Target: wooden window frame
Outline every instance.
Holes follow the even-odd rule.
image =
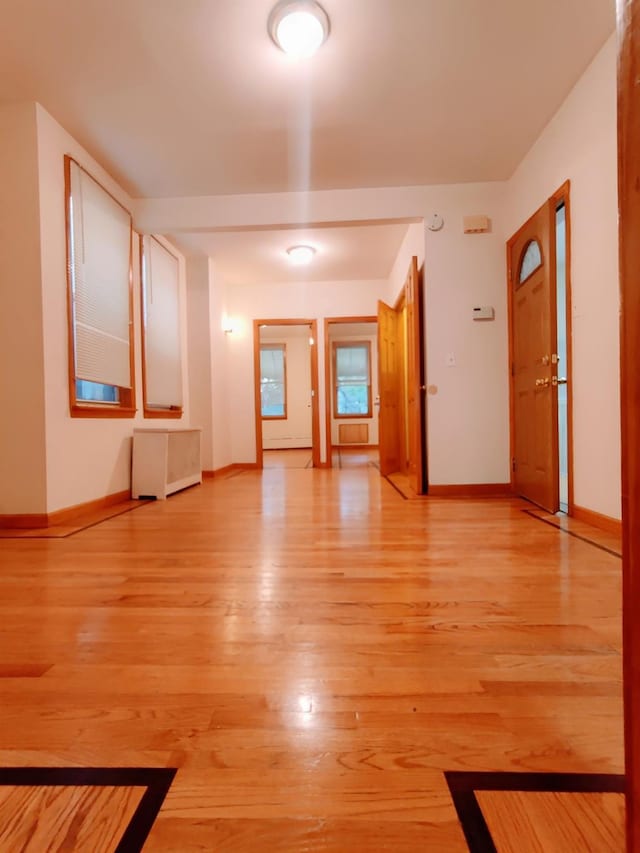
[[[371,364],[371,342],[367,340],[357,341],[334,341],[332,343],[332,363],[333,369],[332,390],[334,419],[338,420],[347,419],[369,419],[373,417],[372,408],[372,387]],[[367,366],[368,370],[367,385],[367,414],[340,414],[338,411],[338,391],[337,368],[337,348],[366,348],[367,352]]]
[[[133,328],[133,230],[131,213],[94,176],[72,157],[65,155],[64,160],[65,188],[65,216],[67,267],[67,307],[68,329],[68,374],[70,413],[71,418],[133,418],[136,413],[134,345]],[[129,363],[131,383],[131,388],[116,386],[118,391],[118,402],[83,401],[77,398],[76,385],[77,381],[74,324],[74,310],[72,280],[71,229],[70,214],[71,184],[71,166],[72,162],[93,180],[108,196],[126,212],[129,218],[129,279],[128,283],[129,299]]]
[[[147,383],[146,346],[145,311],[145,290],[143,273],[144,263],[144,235],[139,234],[140,306],[141,348],[142,381],[143,397],[143,418],[148,419],[180,419],[183,415],[183,405],[166,407],[149,406],[147,402]],[[179,258],[153,235],[149,235],[149,239],[153,239],[179,262]]]
[[[261,401],[260,410],[261,419],[270,421],[275,420],[286,420],[288,417],[288,405],[287,360],[286,343],[281,343],[259,342],[259,356],[263,350],[282,351],[283,355],[283,379],[284,401],[284,414],[280,415],[266,415],[262,414],[262,403]],[[262,396],[260,393],[260,400],[262,401]],[[262,382],[260,386],[262,389]]]

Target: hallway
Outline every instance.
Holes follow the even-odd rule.
[[[371,465],[325,471],[290,468],[230,474],[62,539],[6,539],[0,542],[0,757],[2,766],[178,768],[144,851],[191,851],[364,853],[467,850],[443,771],[498,771],[615,774],[623,772],[619,557],[524,512],[531,506],[517,500],[404,500]],[[597,851],[621,851],[621,797],[616,794],[584,794],[558,850],[583,852],[582,837],[600,839]],[[108,798],[101,811],[115,824],[128,820],[133,806]],[[479,794],[491,832],[500,830],[502,806]],[[535,850],[516,826],[513,850]],[[115,849],[88,835],[92,852]],[[10,850],[8,831],[0,824],[0,850]]]

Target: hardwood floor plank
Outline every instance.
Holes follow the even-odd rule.
[[[5,539],[0,544],[0,762],[8,766],[114,766],[179,768],[145,850],[316,851],[464,851],[464,842],[443,777],[443,770],[619,772],[623,769],[619,559],[525,514],[518,499],[404,501],[371,466],[329,470],[275,469],[218,479],[59,540]]]
[[[548,853],[552,851],[583,851],[587,853],[624,853],[625,847],[624,825],[625,821],[624,795],[612,793],[518,792],[505,791],[495,792],[479,791],[476,796],[499,853]]]
[[[75,851],[90,850],[94,853],[113,853],[133,815],[144,792],[143,788],[114,787],[15,786],[0,786],[0,849],[5,853],[71,853]]]

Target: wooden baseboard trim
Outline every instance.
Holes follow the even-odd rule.
[[[428,490],[428,495],[434,497],[459,497],[463,498],[476,497],[512,497],[513,493],[512,488],[510,483],[487,483],[485,484],[457,484],[429,485]]]
[[[6,514],[0,515],[0,529],[23,529],[44,528],[48,526],[48,517],[46,513],[39,513],[37,514]]]
[[[203,470],[202,473],[203,480],[207,480],[219,478],[238,470],[254,470],[259,468],[258,463],[233,463],[217,469],[211,470]]]
[[[132,492],[129,489],[86,502],[57,510],[51,513],[11,515],[0,515],[0,529],[31,529],[46,528],[66,524],[82,515],[105,509],[130,500]]]
[[[573,505],[571,516],[577,520],[588,524],[603,531],[620,536],[622,535],[622,521],[577,505]]]
[[[230,464],[220,468],[211,470],[203,470],[202,472],[203,480],[208,479],[212,479],[223,476],[229,473],[234,470],[234,464]]]
[[[332,445],[332,451],[359,450],[374,450],[379,449],[379,445],[375,444],[340,444],[336,445]]]

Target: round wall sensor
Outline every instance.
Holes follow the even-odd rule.
[[[444,220],[442,216],[438,214],[434,214],[427,222],[427,226],[430,231],[438,231],[442,229],[444,224]]]

